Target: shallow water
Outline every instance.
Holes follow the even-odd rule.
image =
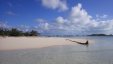
[[[81,44],[75,45],[69,45],[57,46],[53,46],[37,49],[32,49],[20,50],[4,51],[0,51],[0,64],[113,64],[113,37],[75,37],[75,39],[81,39],[79,38],[84,39],[85,39],[89,40],[89,46],[79,45]],[[94,41],[94,43],[91,43],[90,40],[95,40]],[[73,37],[72,39],[74,39]]]

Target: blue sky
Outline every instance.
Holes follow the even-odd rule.
[[[24,30],[29,30],[33,29],[37,30],[41,33],[50,34],[87,34],[98,33],[113,34],[113,13],[112,15],[113,7],[112,9],[113,3],[112,5],[113,0],[0,0],[0,20],[1,26],[12,27],[17,27]]]

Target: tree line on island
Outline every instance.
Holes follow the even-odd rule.
[[[37,36],[41,34],[36,31],[34,30],[24,32],[24,31],[19,30],[16,28],[9,29],[5,28],[0,28],[0,36]]]
[[[40,35],[41,37],[40,33],[34,30],[28,31],[23,31],[16,29],[18,28],[7,29],[9,28],[4,28],[0,27],[0,36],[39,36]],[[83,36],[81,35],[45,35],[43,36],[52,37],[70,37]],[[92,34],[88,35],[84,35],[87,36],[113,36],[113,34],[108,34],[110,35],[104,34]]]

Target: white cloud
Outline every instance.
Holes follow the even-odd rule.
[[[17,27],[19,30],[25,31],[25,32],[30,30],[30,26],[25,25],[21,25]]]
[[[39,23],[38,28],[38,29],[43,30],[48,30],[49,28],[49,23],[45,22],[43,23]]]
[[[71,14],[70,15],[70,19],[72,23],[85,24],[89,23],[89,22],[92,17],[89,15],[88,14],[83,8],[82,10],[82,4],[79,3],[77,6],[72,7]]]
[[[61,16],[59,16],[49,23],[48,20],[42,19],[44,18],[39,18],[35,20],[35,21],[39,22],[37,23],[38,25],[34,27],[33,27],[22,26],[23,29],[23,27],[27,30],[26,31],[29,29],[33,29],[38,30],[38,31],[43,33],[46,32],[48,34],[76,34],[74,35],[79,34],[87,34],[96,33],[100,33],[113,34],[113,19],[109,20],[110,19],[103,20],[103,18],[107,18],[108,16],[109,15],[105,15],[105,14],[101,16],[100,15],[96,15],[96,17],[100,20],[98,20],[94,18],[90,15],[88,13],[84,8],[83,10],[82,4],[78,3],[80,4],[78,4],[75,6],[73,6],[70,12],[70,13],[67,18],[65,18]],[[51,5],[50,8],[56,9],[60,6],[56,6],[59,4],[57,3],[55,3],[53,7]],[[0,26],[6,26],[8,25],[4,24],[0,23]],[[57,2],[56,0],[51,1],[53,2],[55,1]],[[53,5],[53,3],[49,4],[52,5]],[[59,0],[57,1],[59,2]],[[10,13],[11,15],[11,12]]]
[[[48,22],[49,27],[48,31],[49,33],[53,32],[51,33],[55,32],[57,35],[57,33],[70,34],[84,34],[99,33],[104,33],[108,34],[112,33],[113,35],[113,19],[111,20],[106,20],[102,21],[104,20],[99,20],[95,19],[90,15],[88,13],[85,9],[82,8],[82,4],[79,3],[79,4],[73,7],[72,8],[70,12],[70,14],[68,18],[64,18],[61,16],[58,17],[54,20],[57,22],[49,23]],[[101,16],[97,17],[100,19],[103,18],[107,18],[108,15],[102,15],[104,16],[99,17]]]
[[[6,24],[8,23],[4,21],[0,21],[0,28],[11,28]]]
[[[60,16],[56,18],[56,22],[59,24],[63,24],[65,21],[66,20],[62,17]]]
[[[96,14],[96,17],[99,21],[100,19],[104,19],[108,18],[108,15],[105,14],[101,15]]]
[[[41,29],[39,30],[45,29],[43,30],[48,30],[49,28],[49,23],[47,23],[47,20],[40,18],[39,18],[34,21],[38,22],[38,27]]]
[[[49,24],[47,23],[45,23],[43,28],[46,30],[50,29],[49,28]]]
[[[54,9],[58,9],[60,11],[64,11],[68,9],[67,4],[65,0],[42,0],[42,5],[48,8]]]

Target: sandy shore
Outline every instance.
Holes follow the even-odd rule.
[[[58,45],[75,45],[77,44],[72,42],[66,41],[66,38],[54,37],[4,37],[6,38],[0,37],[0,50],[9,50],[24,49],[35,48],[39,48],[51,46]],[[74,39],[74,40],[82,42],[85,42],[87,40],[85,39]]]
[[[84,42],[88,39],[89,41],[89,46],[86,46],[65,40],[68,38],[64,38],[46,37],[48,38],[44,37],[9,37],[3,38],[4,37],[0,38],[0,64],[113,64],[113,42],[113,36],[112,38],[106,37],[97,37],[95,40],[95,37],[90,38],[86,38],[82,37],[82,38],[77,37],[73,38],[69,38],[69,39],[77,41]]]

